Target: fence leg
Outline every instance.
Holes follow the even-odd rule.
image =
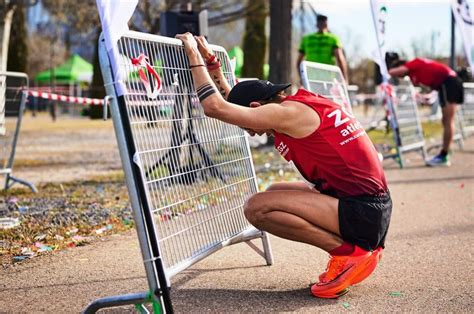
[[[269,242],[268,234],[265,232],[263,232],[262,238],[263,250],[265,255],[265,259],[268,266],[273,265],[274,260],[273,259],[273,255],[271,249],[270,240]]]
[[[403,169],[404,167],[404,165],[403,156],[401,152],[398,152],[397,155],[396,159],[397,159],[400,169]]]
[[[26,186],[32,190],[32,192],[36,193],[38,192],[34,184],[33,184],[29,182],[15,177],[10,175],[7,175],[5,186],[5,190],[6,189],[10,188],[13,184],[18,183]],[[10,184],[10,181],[12,181],[14,182]]]
[[[83,313],[86,314],[92,314],[103,308],[113,307],[127,305],[140,305],[141,311],[146,309],[142,306],[145,303],[152,303],[153,310],[155,314],[161,313],[161,305],[153,298],[151,293],[147,292],[143,292],[145,293],[140,293],[123,295],[107,297],[95,300],[88,305],[85,309]]]

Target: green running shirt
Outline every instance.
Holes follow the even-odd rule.
[[[305,60],[315,62],[327,64],[336,65],[336,59],[334,55],[334,48],[341,48],[342,46],[338,37],[330,32],[325,32],[323,33],[315,33],[304,36],[301,41],[299,52],[305,55]]]

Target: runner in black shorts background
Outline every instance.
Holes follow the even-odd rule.
[[[401,77],[408,75],[415,86],[423,85],[438,91],[440,103],[442,110],[443,138],[442,149],[439,154],[425,162],[429,166],[450,166],[449,155],[449,149],[452,142],[455,130],[455,120],[456,104],[462,104],[464,101],[464,91],[461,79],[457,77],[457,73],[444,64],[428,59],[420,58],[416,58],[410,61],[400,60],[396,53],[390,53],[391,59],[387,65],[391,76]]]
[[[438,89],[440,106],[443,108],[449,103],[460,104],[464,103],[464,93],[463,82],[459,77],[455,76],[448,76]]]

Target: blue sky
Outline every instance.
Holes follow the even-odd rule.
[[[398,50],[402,49],[406,52],[408,57],[413,57],[412,41],[415,41],[420,46],[425,47],[427,53],[431,50],[433,36],[436,55],[448,56],[450,49],[450,25],[451,21],[449,0],[388,0],[387,29],[387,44],[389,49]],[[350,37],[358,42],[361,49],[357,49],[361,56],[369,56],[375,45],[375,37],[369,0],[304,0],[311,3],[315,10],[328,16],[330,29],[344,41],[350,42]],[[457,53],[462,55],[461,38],[457,32]],[[474,5],[474,0],[468,0],[472,11]],[[293,3],[297,9],[300,4],[298,0]]]

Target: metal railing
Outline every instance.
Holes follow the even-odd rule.
[[[28,77],[25,73],[17,72],[0,72],[0,109],[1,113],[0,124],[2,132],[0,136],[0,147],[1,151],[0,156],[0,175],[5,176],[4,189],[8,189],[16,183],[24,185],[31,189],[33,192],[37,192],[36,188],[32,183],[16,177],[12,175],[13,168],[18,140],[27,97],[29,82]]]
[[[425,141],[417,103],[415,90],[413,84],[407,79],[402,79],[394,87],[394,119],[396,119],[396,125],[398,125],[398,146],[397,153],[384,156],[384,158],[394,158],[398,161],[400,168],[404,168],[404,161],[403,154],[408,152],[415,151],[420,152],[424,161],[427,158]]]
[[[243,204],[248,197],[257,192],[256,178],[247,139],[242,129],[205,116],[195,92],[187,58],[181,42],[176,39],[128,31],[118,42],[118,53],[123,57],[115,64],[110,62],[104,44],[100,41],[100,60],[107,92],[111,97],[111,111],[142,253],[149,286],[151,293],[106,298],[94,301],[85,311],[92,312],[100,308],[151,300],[160,304],[165,313],[173,310],[168,291],[171,277],[225,246],[244,241],[265,258],[267,264],[271,265],[273,260],[267,235],[249,224],[243,214]],[[234,77],[227,54],[222,47],[212,46],[213,50],[221,61],[223,73],[230,84],[234,85]],[[143,54],[155,71],[152,76],[147,68],[134,65],[129,61]],[[112,75],[111,67],[121,71],[123,79],[119,82]],[[263,250],[258,249],[250,240],[261,239]],[[136,73],[141,69],[141,77]]]
[[[339,67],[330,65],[306,61],[303,61],[300,65],[300,72],[304,88],[310,91],[318,94],[337,103],[349,112],[352,112],[351,104],[346,82],[345,81],[341,71]]]
[[[458,107],[458,117],[460,129],[463,137],[466,138],[474,133],[474,83],[464,83],[464,104]]]

